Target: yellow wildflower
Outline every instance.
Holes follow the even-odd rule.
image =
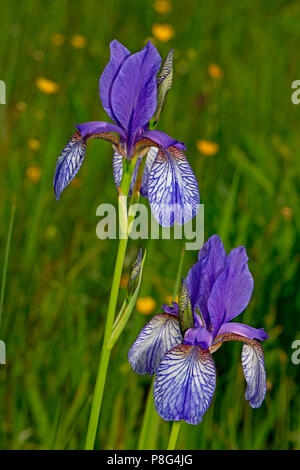
[[[33,138],[28,141],[28,147],[30,150],[37,151],[40,147],[40,143],[37,139]]]
[[[213,63],[209,65],[208,70],[209,75],[213,78],[220,79],[223,77],[223,71],[220,66],[214,63]]]
[[[19,101],[18,103],[17,101],[16,107],[19,112],[22,112],[26,110],[27,104],[23,101]]]
[[[56,46],[60,46],[64,43],[65,39],[63,34],[57,33],[53,35],[51,39],[52,43]]]
[[[168,0],[156,0],[153,5],[155,10],[159,13],[166,13],[170,12],[171,8],[171,2]]]
[[[136,310],[140,313],[144,315],[148,315],[152,313],[154,310],[156,306],[156,302],[155,301],[152,297],[148,296],[146,297],[139,297],[136,302]]]
[[[173,27],[169,24],[165,23],[165,24],[154,23],[152,27],[152,33],[155,38],[162,42],[166,42],[173,38],[175,36],[175,32]]]
[[[120,281],[120,288],[126,288],[128,284],[129,276],[129,274],[123,274]]]
[[[202,154],[206,156],[214,156],[219,150],[219,144],[215,142],[211,142],[206,140],[199,139],[196,144],[198,151]]]
[[[293,217],[293,209],[287,206],[285,206],[281,208],[281,214],[283,215],[284,219],[288,221],[292,219]]]
[[[80,49],[85,47],[86,45],[86,39],[84,36],[76,34],[71,37],[71,45],[76,49]]]
[[[56,83],[46,78],[42,77],[38,77],[36,80],[36,84],[40,91],[44,93],[49,95],[57,93],[59,90],[59,85]]]
[[[31,182],[36,183],[40,180],[41,176],[41,169],[37,165],[33,165],[33,166],[28,167],[26,171],[26,174],[28,178]]]

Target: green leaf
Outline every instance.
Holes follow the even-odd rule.
[[[132,280],[130,289],[128,286],[128,293],[114,324],[112,333],[109,341],[107,347],[108,349],[112,349],[125,327],[134,308],[139,291],[142,277],[143,268],[146,256],[146,249],[143,258],[142,255],[142,250],[140,250],[137,258],[132,268],[131,272],[130,281]]]

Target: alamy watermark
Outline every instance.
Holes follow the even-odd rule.
[[[294,365],[299,365],[300,363],[300,340],[294,340],[291,346],[295,351],[292,353],[291,360]]]
[[[0,104],[6,104],[6,85],[4,81],[0,80]]]
[[[294,80],[291,85],[291,88],[296,90],[292,93],[291,97],[291,100],[293,104],[298,105],[300,102],[300,80]]]
[[[204,240],[204,204],[199,204],[196,216],[183,225],[170,223],[174,227],[163,227],[157,222],[152,213],[149,214],[148,207],[140,203],[131,205],[127,215],[127,198],[124,196],[119,199],[119,219],[117,213],[115,206],[111,204],[101,204],[97,207],[96,216],[101,218],[96,227],[96,234],[99,239],[103,240],[107,239],[127,238],[128,232],[130,238],[134,240],[141,239],[170,239],[171,235],[175,239],[184,239],[186,242],[185,246],[186,250],[198,250],[203,246]],[[173,207],[160,205],[159,209],[161,214],[164,214],[164,222],[167,219],[173,221],[176,214],[182,214],[182,206],[173,205]],[[190,206],[185,206],[186,211],[192,210]],[[124,227],[128,229],[124,233]]]
[[[2,365],[6,364],[6,346],[4,341],[0,340],[0,366],[2,363]]]

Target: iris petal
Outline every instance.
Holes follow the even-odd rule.
[[[154,397],[156,410],[163,419],[169,421],[173,421],[184,420],[191,424],[197,424],[201,421],[203,416],[210,404],[215,390],[216,378],[215,366],[211,354],[207,351],[203,351],[199,346],[181,345],[175,347],[164,356],[157,371],[154,386]]]
[[[156,75],[160,67],[161,59],[155,47],[149,41],[143,50],[126,58],[120,68],[111,88],[111,109],[113,110],[114,120],[125,129],[129,138],[135,134],[140,129],[147,125],[154,113],[156,108],[156,96],[157,90]]]
[[[76,131],[72,136],[70,140],[61,153],[57,160],[54,179],[53,183],[56,199],[59,200],[60,195],[65,188],[72,180],[76,175],[83,161],[85,153],[86,147],[86,143],[78,131]]]
[[[244,247],[241,246],[231,251],[226,261],[225,269],[219,276],[214,284],[208,300],[208,308],[211,322],[213,326],[213,332],[215,336],[222,324],[229,321],[240,314],[247,306],[251,297],[253,289],[253,279],[247,265],[248,258]]]
[[[130,55],[129,50],[116,40],[113,40],[110,44],[110,49],[111,53],[110,60],[104,70],[100,78],[99,83],[99,92],[102,104],[105,110],[110,117],[117,122],[112,109],[111,108],[110,98],[112,86],[118,74],[121,67],[124,62]]]
[[[230,322],[228,323],[224,323],[219,330],[218,335],[220,335],[230,333],[241,335],[249,339],[257,339],[262,341],[267,339],[269,337],[267,333],[261,328],[259,329],[243,324],[235,322]]]
[[[176,222],[181,225],[185,223],[194,217],[199,209],[200,199],[198,187],[196,179],[188,162],[186,157],[182,151],[174,147],[171,147],[167,150],[160,150],[154,162],[149,176],[148,193],[149,202],[153,213],[159,224],[166,227],[172,226]]]
[[[243,346],[241,358],[244,373],[247,384],[245,395],[246,400],[248,400],[251,407],[256,408],[260,407],[265,397],[266,391],[266,375],[264,361],[264,354],[263,349],[259,343],[253,341],[252,344],[244,344]]]
[[[142,375],[147,373],[153,375],[156,371],[164,354],[176,345],[182,343],[182,338],[179,326],[178,320],[175,316],[166,314],[158,314],[153,317],[141,331],[139,335],[133,344],[128,354],[129,361],[135,372]]]

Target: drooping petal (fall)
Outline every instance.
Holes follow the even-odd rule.
[[[230,333],[241,335],[249,339],[256,339],[262,341],[266,340],[269,336],[263,329],[259,329],[243,324],[234,322],[230,322],[228,323],[224,323],[219,330],[218,335],[220,335]]]
[[[202,350],[199,346],[194,346],[181,344],[175,347],[164,356],[157,371],[154,384],[154,398],[156,410],[163,419],[169,421],[173,421],[184,420],[189,423],[194,425],[199,423],[210,404],[214,393],[216,381],[216,375],[214,363],[210,353]]]
[[[175,316],[166,314],[157,314],[144,327],[133,344],[128,354],[128,358],[131,365],[135,372],[139,374],[148,374],[153,375],[156,371],[164,354],[178,344],[182,343],[182,338],[179,326],[178,320]]]
[[[78,131],[76,131],[72,136],[70,140],[61,153],[57,160],[54,178],[53,182],[55,195],[56,199],[59,201],[60,195],[65,188],[72,180],[76,175],[83,161],[85,153],[86,147],[86,143]]]
[[[148,131],[144,131],[141,136],[141,137],[142,138],[138,140],[142,140],[145,138],[149,139],[156,143],[157,145],[166,149],[167,149],[172,146],[176,146],[178,149],[182,150],[186,150],[185,144],[184,143],[174,139],[165,133],[161,131],[155,130],[150,130]]]
[[[159,151],[151,169],[148,186],[148,197],[151,209],[155,217],[159,224],[166,227],[170,227],[176,222],[181,225],[184,224],[195,216],[199,208],[200,200],[198,187],[196,179],[184,153],[179,149],[173,146],[167,150]]]
[[[96,134],[112,132],[116,133],[125,138],[125,134],[123,130],[118,126],[116,124],[104,122],[102,121],[92,121],[94,122],[89,122],[77,125],[76,127],[80,132],[82,136],[83,137],[87,137],[91,136],[91,137]]]
[[[244,247],[241,246],[231,251],[226,261],[224,269],[215,282],[208,300],[208,309],[212,325],[215,336],[222,324],[229,321],[240,314],[247,306],[251,297],[253,289],[253,279],[248,267],[248,258]]]
[[[264,354],[263,349],[260,344],[253,340],[252,344],[244,344],[243,346],[241,358],[243,370],[247,384],[245,395],[246,400],[248,400],[251,407],[256,408],[260,407],[265,397],[266,391],[266,375],[264,361]]]
[[[113,135],[110,130],[113,124],[103,123],[99,122],[102,126],[95,128],[95,132],[87,132],[86,126],[89,124],[96,124],[94,123],[89,123],[76,126],[79,130],[74,133],[68,143],[64,148],[57,160],[54,178],[53,182],[55,195],[57,200],[59,199],[60,195],[65,188],[72,180],[76,175],[83,161],[85,153],[87,141],[94,138],[98,138],[106,140],[112,143],[113,145],[118,146],[120,139]],[[82,129],[84,135],[81,134],[80,129]]]

